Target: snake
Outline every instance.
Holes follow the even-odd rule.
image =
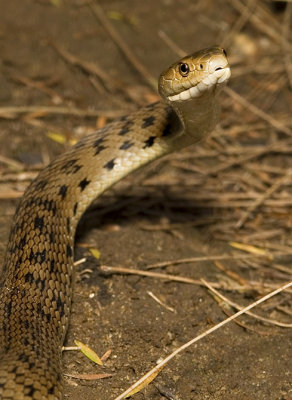
[[[77,225],[82,215],[96,197],[131,172],[165,155],[205,139],[214,128],[218,120],[219,105],[218,94],[227,82],[231,73],[225,50],[217,46],[198,51],[182,58],[173,64],[159,76],[158,89],[161,100],[143,107],[106,125],[95,132],[85,137],[45,167],[31,183],[20,200],[15,213],[6,251],[0,285],[0,400],[59,400],[63,399],[62,368],[62,348],[69,320],[74,279],[74,237]]]

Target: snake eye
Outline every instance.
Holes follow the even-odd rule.
[[[189,66],[187,63],[181,63],[179,66],[179,71],[182,76],[185,77],[189,74],[190,71]]]

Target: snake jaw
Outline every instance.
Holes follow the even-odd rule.
[[[228,65],[224,68],[218,67],[215,71],[211,73],[205,78],[194,86],[179,93],[171,96],[167,96],[167,99],[172,102],[176,101],[180,102],[200,97],[204,92],[209,91],[213,88],[226,83],[229,79],[231,75],[230,69]]]
[[[186,101],[198,98],[209,93],[213,95],[221,87],[227,82],[230,76],[230,69],[225,51],[219,47],[212,47],[192,54],[183,58],[174,64],[168,69],[161,74],[159,82],[159,91],[163,98],[169,103],[176,102],[180,103]]]

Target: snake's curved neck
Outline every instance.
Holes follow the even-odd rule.
[[[218,122],[219,106],[217,93],[216,95],[208,93],[206,95],[202,96],[198,99],[194,99],[180,103],[170,104],[172,111],[172,116],[174,129],[180,133],[174,137],[172,144],[175,148],[182,148],[198,142],[207,136],[214,128]]]

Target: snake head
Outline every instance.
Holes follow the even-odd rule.
[[[197,52],[187,56],[172,65],[160,75],[158,90],[161,96],[170,103],[175,102],[183,102],[198,98],[207,93],[218,91],[229,79],[231,74],[225,50],[219,47],[212,47]]]

